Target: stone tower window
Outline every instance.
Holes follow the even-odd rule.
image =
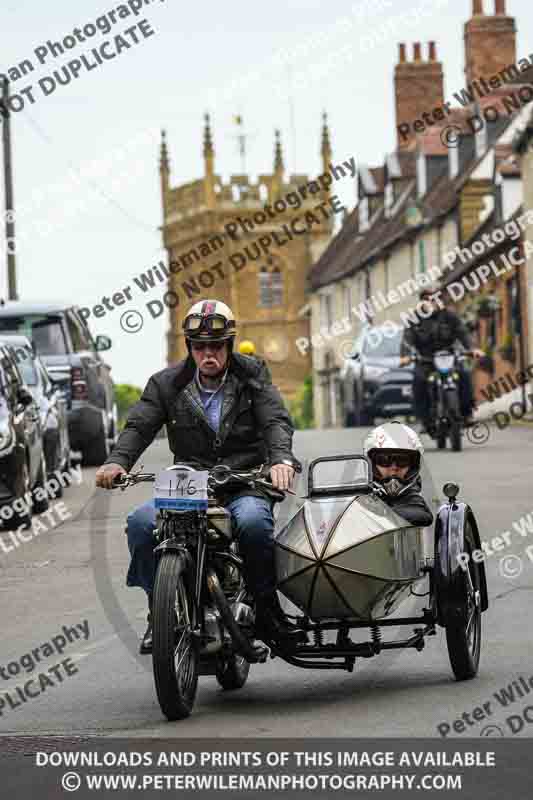
[[[271,270],[264,266],[259,270],[259,306],[265,308],[272,308],[283,304],[283,277],[281,271],[276,267]]]

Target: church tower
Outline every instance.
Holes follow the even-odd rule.
[[[287,175],[284,164],[282,138],[279,130],[275,130],[273,172],[260,175],[256,184],[245,174],[232,175],[225,185],[215,171],[215,150],[210,118],[206,113],[204,120],[203,141],[204,174],[202,178],[175,188],[170,187],[170,169],[166,137],[162,138],[160,162],[163,214],[163,242],[168,254],[169,281],[164,301],[169,310],[169,327],[167,335],[167,360],[170,365],[185,357],[186,349],[182,331],[182,322],[190,306],[201,298],[214,297],[228,304],[237,318],[236,348],[243,339],[253,340],[258,355],[266,359],[273,375],[273,381],[287,399],[293,397],[311,370],[310,352],[303,355],[296,345],[298,339],[309,336],[309,320],[301,311],[308,299],[306,293],[308,271],[331,238],[334,220],[329,191],[305,174]],[[328,172],[331,160],[329,133],[324,117],[321,153],[324,173]],[[320,203],[330,215],[315,210]]]

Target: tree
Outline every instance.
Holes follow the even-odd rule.
[[[143,390],[139,387],[128,384],[115,384],[115,394],[117,406],[119,425],[119,429],[123,428],[129,410],[139,399]]]
[[[312,375],[308,375],[304,380],[302,387],[289,405],[289,409],[296,429],[306,429],[314,427],[313,406],[313,379]]]

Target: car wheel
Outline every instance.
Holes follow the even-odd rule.
[[[32,491],[33,497],[33,510],[35,514],[41,514],[48,510],[49,506],[49,500],[45,485],[46,481],[46,464],[44,454],[41,455],[41,463],[35,485]],[[37,489],[41,489],[45,494],[44,498],[38,499],[36,498],[35,493]]]
[[[105,461],[109,454],[109,442],[107,436],[107,427],[105,417],[105,412],[102,412],[101,418],[92,438],[85,446],[82,450],[83,456],[83,463],[87,466],[101,466]]]

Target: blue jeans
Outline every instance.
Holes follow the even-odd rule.
[[[243,559],[245,580],[250,591],[257,597],[268,594],[275,589],[275,578],[273,532],[274,525],[271,502],[266,499],[253,496],[241,496],[228,503],[226,507],[231,513],[234,533],[238,540],[240,553]],[[131,560],[127,575],[126,585],[142,587],[151,597],[155,578],[156,560],[153,551],[156,543],[153,534],[156,522],[156,513],[153,499],[140,506],[127,516],[127,536]]]

